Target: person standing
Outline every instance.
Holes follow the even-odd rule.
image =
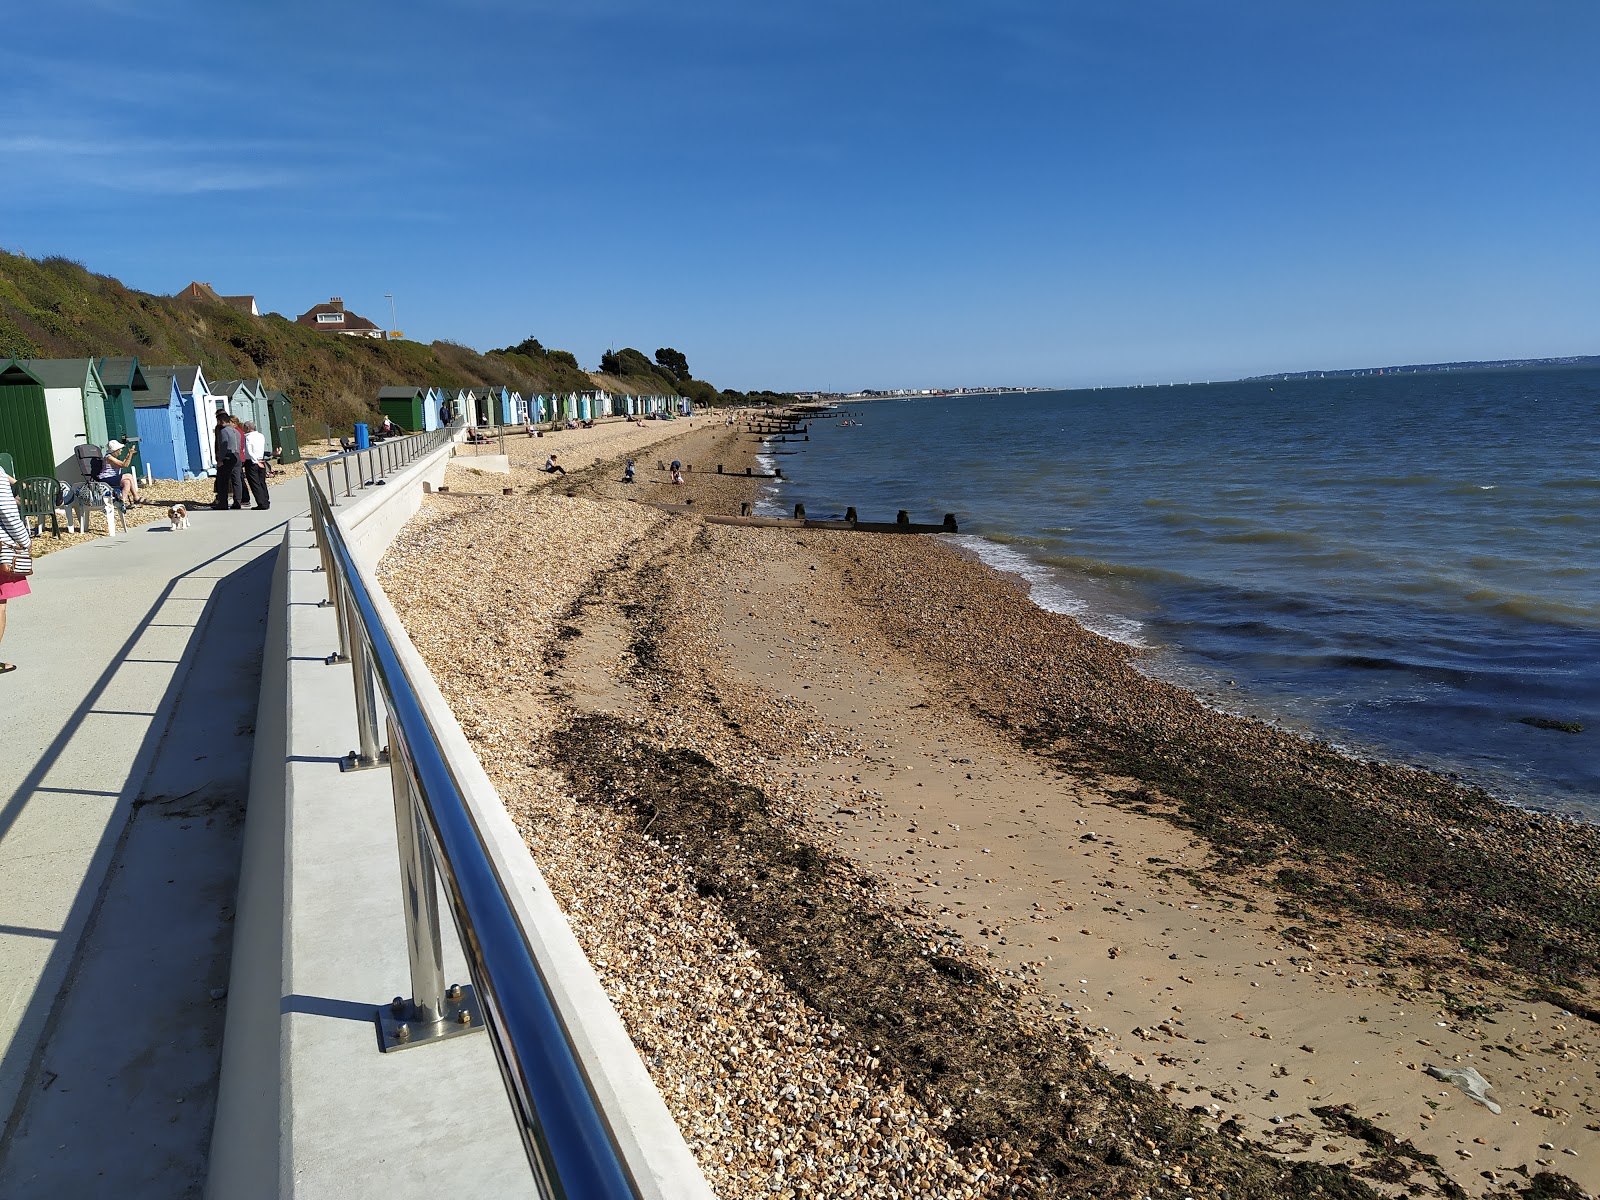
[[[12,480],[4,471],[0,471],[0,639],[4,636],[9,600],[30,594],[27,576],[32,573],[31,538],[27,525],[21,516],[12,488]],[[17,664],[0,662],[0,674],[14,671]]]
[[[270,496],[267,489],[266,439],[250,421],[243,424],[243,471],[245,479],[257,510],[267,510],[270,506]]]
[[[213,509],[222,510],[244,508],[246,496],[242,467],[242,436],[231,415],[219,410],[217,415],[216,448],[217,463]]]

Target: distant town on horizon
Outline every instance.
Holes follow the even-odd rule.
[[[1216,383],[1249,382],[1452,372],[1561,366],[1600,367],[1600,355],[1573,355],[1555,357],[1488,360],[1283,372],[1231,379],[1202,380],[1202,386]],[[1054,387],[1036,386],[1011,386],[885,389],[863,389],[851,392],[799,391],[788,393],[801,400],[907,398],[1029,393],[1056,391],[1111,390],[1156,387],[1193,386],[1194,380],[1181,382]]]

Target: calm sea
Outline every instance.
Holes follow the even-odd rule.
[[[766,501],[766,511],[788,511],[800,501],[814,518],[856,507],[862,520],[891,520],[902,507],[922,522],[957,514],[961,544],[996,567],[1025,577],[1039,606],[1069,613],[1096,631],[1153,650],[1145,669],[1194,689],[1214,704],[1333,740],[1354,752],[1461,774],[1512,800],[1600,815],[1600,370],[1569,369],[1405,375],[880,401],[850,406],[861,422],[812,421],[809,443],[771,446],[788,482]],[[1526,719],[1581,724],[1581,734],[1534,726]]]

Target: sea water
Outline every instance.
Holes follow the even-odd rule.
[[[1194,689],[1212,704],[1330,739],[1354,753],[1456,773],[1509,799],[1600,817],[1600,370],[1558,369],[1407,374],[848,403],[853,420],[813,419],[808,442],[772,444],[786,481],[766,504],[770,513],[804,502],[810,517],[838,516],[853,505],[863,520],[958,518],[957,544],[1029,582],[1035,602],[1147,651],[1144,669]],[[1527,723],[1532,720],[1584,726],[1580,734]]]

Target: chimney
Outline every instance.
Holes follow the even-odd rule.
[[[330,297],[330,306],[339,311],[344,311],[344,305],[341,297]]]

